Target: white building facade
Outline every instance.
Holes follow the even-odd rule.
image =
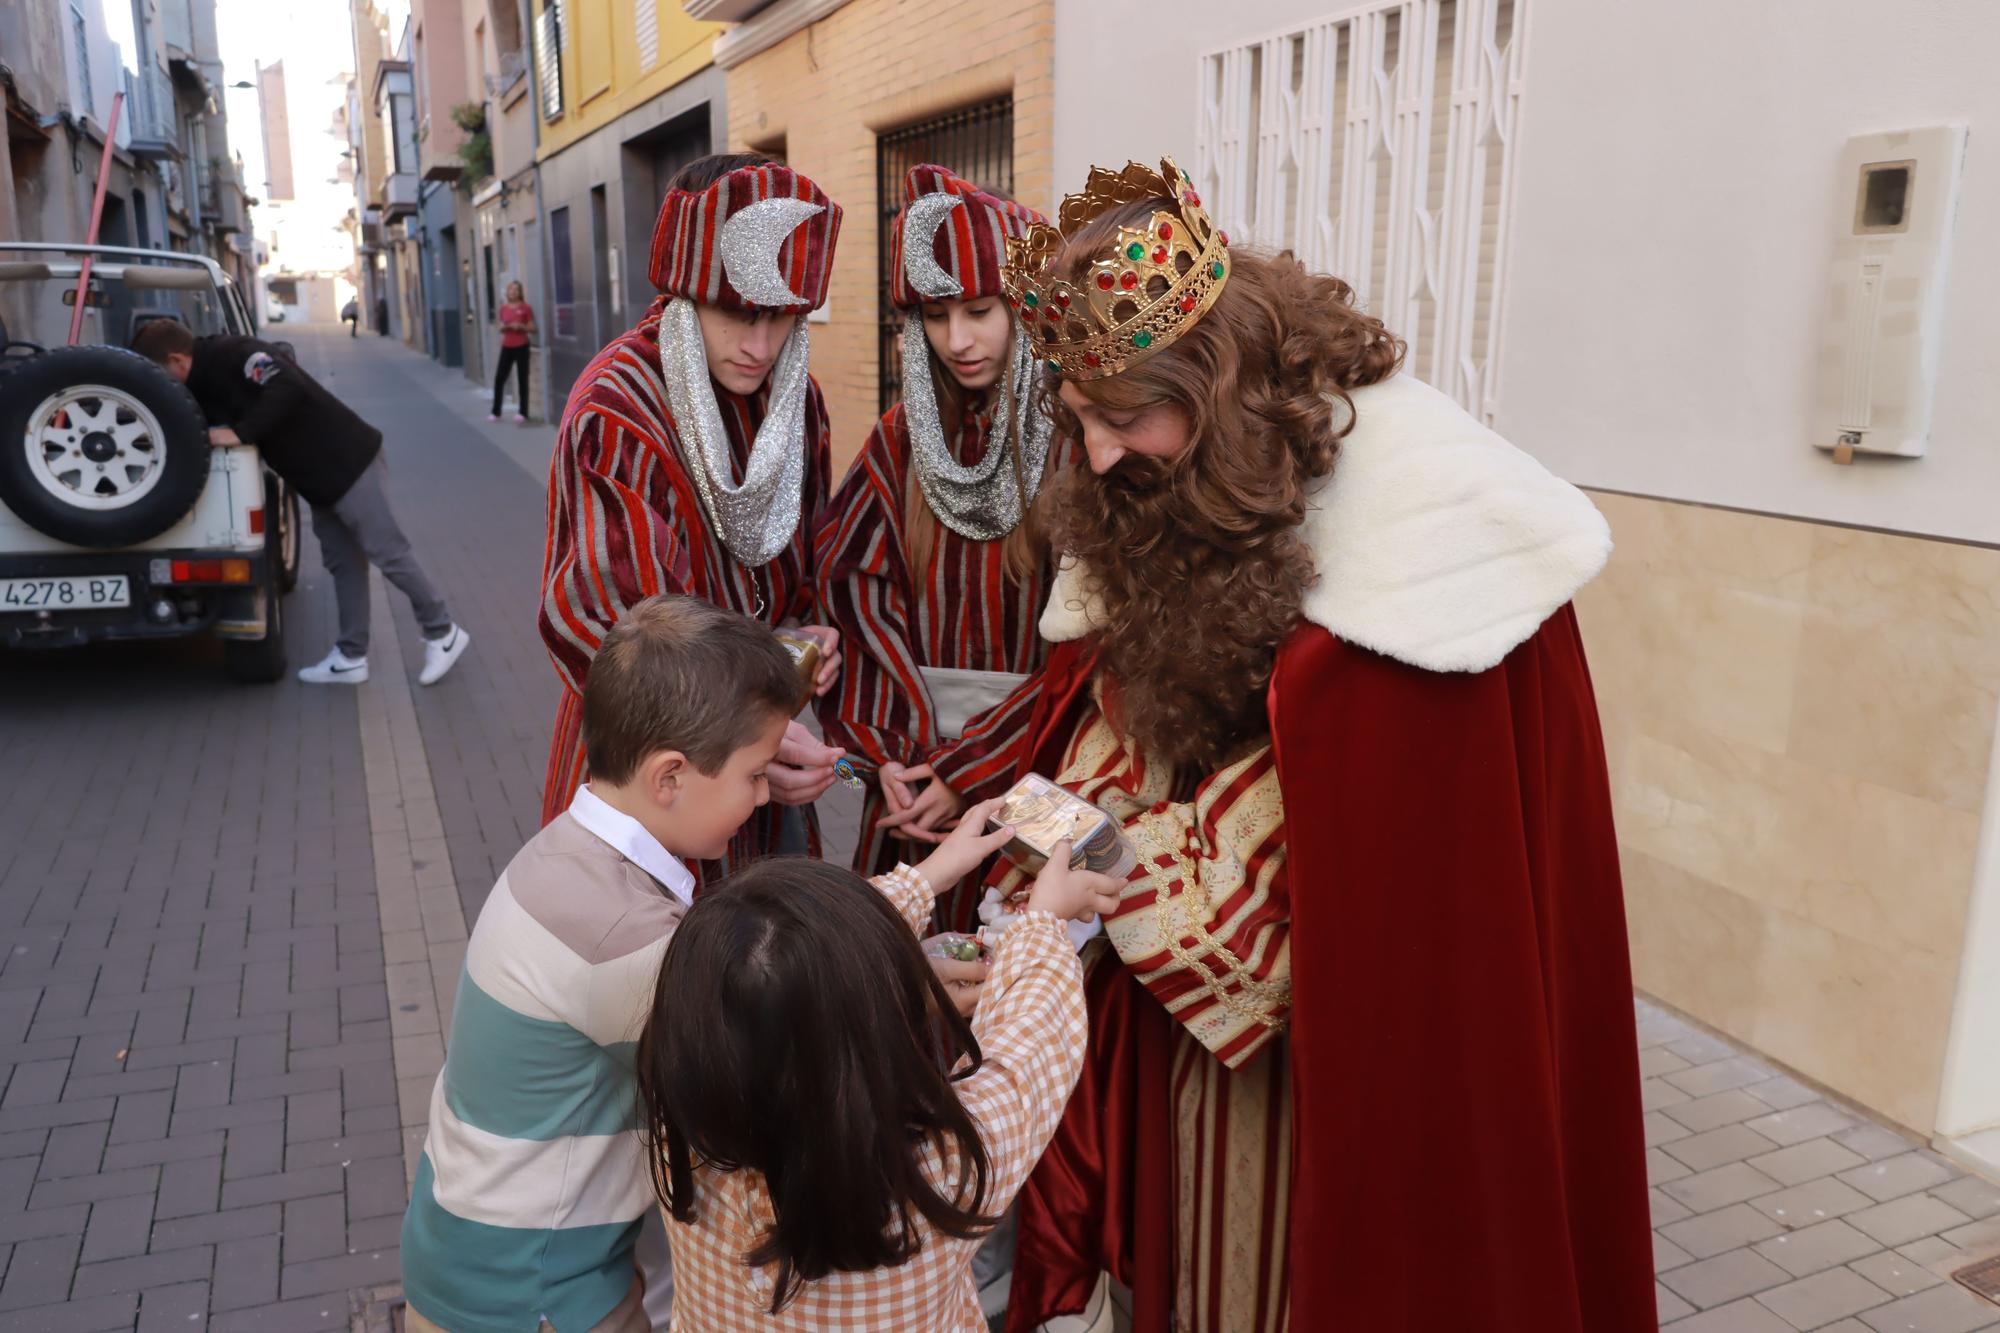
[[[1605,721],[1639,986],[1968,1159],[2000,1164],[2000,782],[1994,766],[2000,680],[2000,328],[2000,85],[1991,78],[2000,8],[1974,0],[1829,0],[1811,13],[1709,0],[1646,7],[1589,0],[1262,0],[1252,8],[1167,0],[1144,9],[1069,1],[1056,7],[1057,192],[1079,186],[1090,164],[1177,155],[1232,238],[1285,249],[1345,279],[1412,346],[1408,366],[1594,496],[1620,543],[1610,569],[1578,602]],[[1891,456],[1886,421],[1927,419],[1919,456]]]

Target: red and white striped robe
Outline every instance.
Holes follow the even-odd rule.
[[[1092,945],[1092,992],[1134,984],[1176,1021],[1163,1058],[1167,1077],[1135,1111],[1140,1120],[1161,1128],[1171,1172],[1156,1194],[1170,1209],[1172,1291],[1161,1293],[1175,1329],[1187,1333],[1283,1333],[1289,1320],[1292,1124],[1289,1023],[1291,1008],[1291,913],[1285,817],[1274,752],[1268,741],[1192,783],[1155,762],[1114,728],[1094,702],[1081,712],[1054,779],[1118,819],[1137,859],[1118,911],[1104,921],[1111,948]],[[1005,896],[1027,889],[1027,878],[1010,866],[994,877]]]
[[[1049,648],[1036,629],[1050,574],[1046,559],[1028,580],[1017,582],[1005,573],[1004,540],[973,541],[940,524],[929,563],[920,581],[909,567],[903,507],[911,462],[903,405],[897,404],[879,421],[822,520],[816,544],[818,598],[827,623],[841,631],[845,665],[837,688],[820,701],[820,715],[829,743],[847,748],[853,766],[870,781],[856,853],[856,872],[870,876],[891,871],[907,846],[876,827],[886,808],[874,775],[882,763],[931,764],[939,777],[970,802],[1000,795],[1011,783],[1036,698],[1037,672]],[[919,671],[925,666],[1028,674],[1031,678],[1007,700],[972,719],[959,739],[939,737],[932,702]],[[945,929],[970,930],[976,926],[977,878],[938,899],[938,920]],[[989,419],[968,414],[952,444],[962,464],[976,463],[988,446]]]
[[[831,465],[828,417],[817,381],[809,383],[806,408],[806,465],[799,528],[786,548],[768,564],[752,570],[736,562],[710,527],[684,460],[660,371],[658,337],[661,297],[637,327],[608,344],[586,368],[570,395],[551,462],[539,628],[563,685],[545,783],[543,822],[562,812],[587,774],[581,732],[581,690],[605,634],[636,601],[661,592],[691,594],[773,625],[808,615],[812,605],[811,533],[827,498]],[[715,386],[739,474],[766,408],[767,394],[744,399]],[[727,865],[776,850],[782,808],[772,804],[758,811],[731,844]],[[704,863],[696,869],[706,880],[722,871],[723,863]]]

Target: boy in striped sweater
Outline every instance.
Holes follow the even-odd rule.
[[[604,641],[585,687],[582,727],[591,777],[567,807],[518,853],[492,890],[472,933],[401,1242],[411,1329],[474,1333],[626,1333],[649,1328],[634,1252],[653,1194],[635,1128],[633,1053],[666,944],[695,891],[685,859],[715,858],[769,794],[764,773],[808,691],[786,650],[764,625],[696,598],[658,595],[636,604]]]

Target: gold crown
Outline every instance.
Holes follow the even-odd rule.
[[[1038,353],[1059,376],[1076,381],[1105,378],[1136,364],[1171,344],[1211,308],[1229,276],[1228,235],[1214,227],[1188,175],[1170,158],[1163,158],[1159,173],[1134,161],[1117,173],[1093,166],[1082,192],[1064,198],[1056,226],[1037,222],[1024,237],[1009,239],[1002,283]],[[1049,280],[1047,271],[1067,241],[1091,221],[1117,206],[1148,198],[1174,200],[1174,207],[1155,210],[1142,227],[1122,226],[1102,254],[1092,258],[1079,281]]]

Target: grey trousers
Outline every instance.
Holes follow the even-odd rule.
[[[334,581],[339,625],[337,647],[351,659],[367,655],[370,630],[369,566],[371,562],[409,598],[416,618],[426,638],[441,638],[453,624],[447,606],[415,559],[409,541],[398,524],[388,500],[386,458],[380,453],[358,479],[332,506],[312,505],[313,527],[321,547],[324,565]]]

